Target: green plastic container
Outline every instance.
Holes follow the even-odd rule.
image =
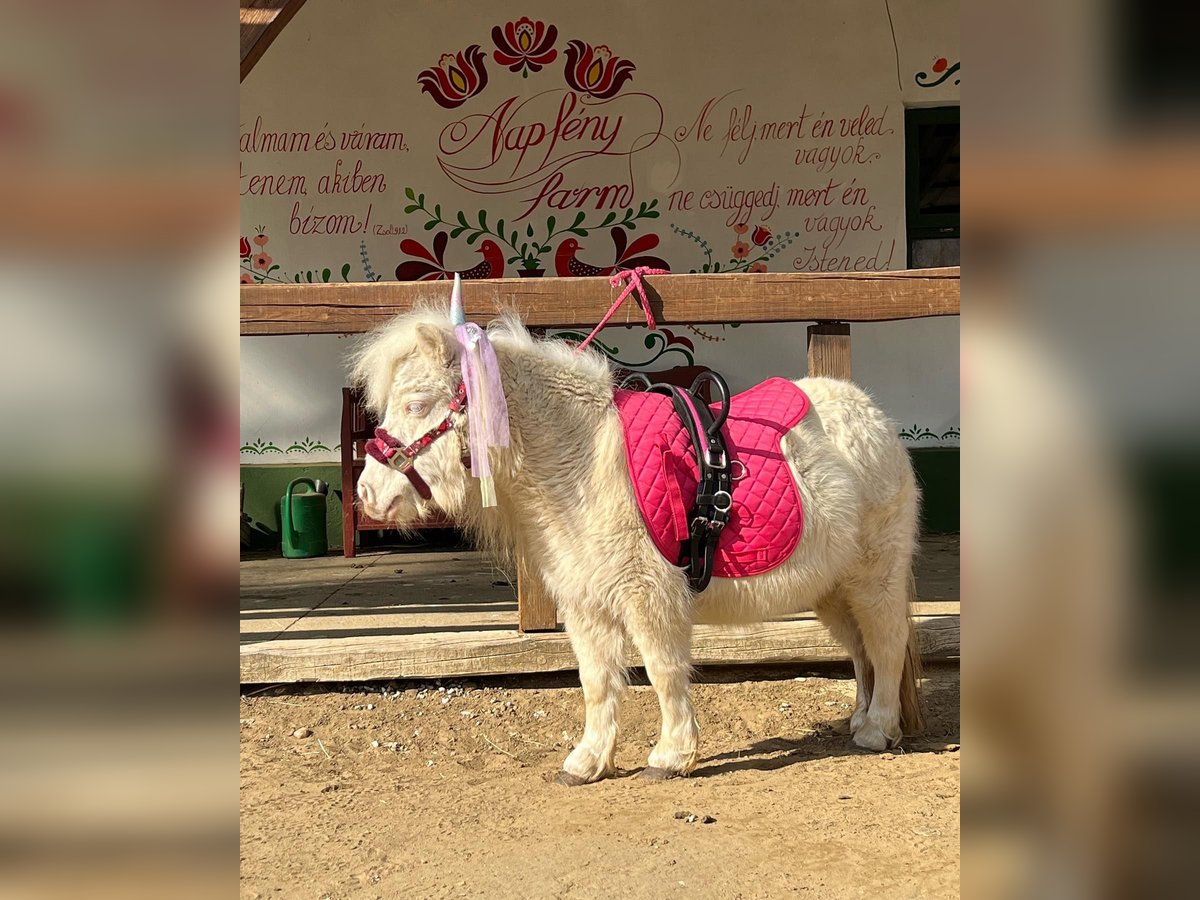
[[[314,479],[298,478],[289,483],[285,494],[281,499],[281,527],[283,556],[287,558],[308,558],[324,556],[328,550],[326,523],[326,497],[327,487],[322,481],[320,489]],[[296,493],[295,489],[302,484],[308,487],[308,492]]]

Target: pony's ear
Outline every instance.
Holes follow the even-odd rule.
[[[455,354],[455,345],[451,334],[445,330],[427,323],[418,323],[415,329],[417,351],[434,361],[439,365],[448,367],[454,362]]]

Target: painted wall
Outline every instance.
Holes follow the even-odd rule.
[[[903,268],[905,262],[903,106],[958,102],[957,3],[908,0],[729,4],[712,2],[565,4],[534,0],[520,8],[529,21],[512,21],[477,3],[402,4],[376,0],[309,0],[241,86],[243,281],[438,279],[454,269],[494,276],[532,269],[547,277],[643,263],[681,271],[776,271]],[[323,336],[243,338],[243,463],[315,462],[335,459],[345,353],[356,337]],[[877,395],[915,446],[955,446],[958,439],[958,322],[952,319],[854,326],[855,377]],[[610,327],[601,340],[624,366],[658,368],[694,362],[720,369],[737,389],[772,374],[803,374],[804,325],[730,325],[648,332],[641,328]]]

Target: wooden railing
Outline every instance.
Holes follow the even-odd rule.
[[[653,276],[647,279],[647,297],[659,325],[740,322],[810,322],[807,337],[807,373],[849,379],[851,375],[851,323],[956,315],[961,311],[958,267],[886,272],[864,272]],[[244,285],[241,289],[241,334],[248,335],[364,332],[423,302],[448,302],[446,282],[377,282],[373,283]],[[606,313],[618,293],[606,278],[536,279],[513,278],[463,282],[463,298],[468,320],[485,322],[507,307],[518,311],[529,327],[590,328]],[[518,573],[519,628],[523,631],[555,630],[556,610],[533,574],[521,564]],[[610,324],[644,322],[635,302],[629,301]]]
[[[651,276],[646,279],[647,294],[658,322],[665,325],[740,322],[822,321],[864,322],[959,314],[959,269],[951,268],[879,272]],[[448,301],[445,282],[377,282],[373,283],[244,285],[241,290],[241,333],[247,335],[363,332],[422,301]],[[487,321],[503,308],[516,308],[530,327],[591,327],[604,315],[619,292],[604,277],[557,279],[511,278],[464,282],[463,295],[468,320]],[[636,305],[631,303],[612,321],[616,324],[639,321]]]

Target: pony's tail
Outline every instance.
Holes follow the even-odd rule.
[[[900,724],[903,734],[908,735],[920,733],[924,728],[924,720],[919,687],[919,680],[922,674],[922,663],[919,643],[912,617],[912,603],[916,596],[915,577],[910,573],[908,584],[908,635],[905,659],[900,684]]]

